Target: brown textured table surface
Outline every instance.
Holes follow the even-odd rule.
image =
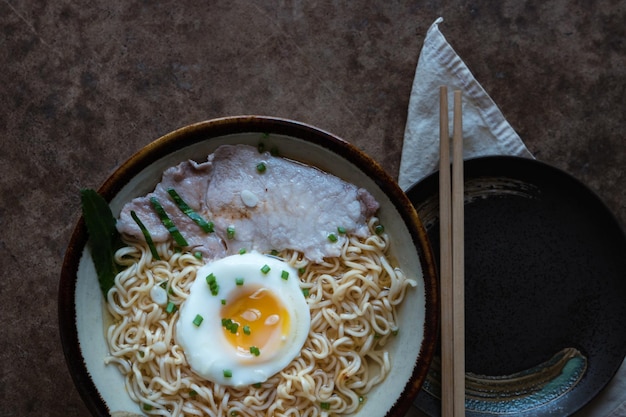
[[[143,146],[167,132],[190,123],[226,115],[263,114],[299,120],[328,130],[359,146],[397,177],[409,96],[417,59],[426,30],[438,15],[446,18],[441,29],[536,157],[570,172],[595,190],[624,225],[626,221],[626,151],[624,129],[626,82],[626,1],[535,1],[321,1],[281,0],[267,1],[217,0],[208,2],[95,0],[91,2],[6,0],[0,2],[0,120],[1,134],[0,171],[0,236],[1,258],[0,311],[3,322],[0,340],[0,416],[84,416],[88,414],[72,383],[62,353],[57,322],[57,287],[64,251],[79,214],[78,188],[99,186],[115,168]]]

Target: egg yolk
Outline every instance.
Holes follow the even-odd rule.
[[[280,342],[282,336],[287,334],[289,330],[290,320],[288,313],[278,298],[269,289],[261,287],[262,288],[243,288],[222,307],[221,314],[223,319],[228,319],[237,324],[236,331],[232,331],[232,327],[223,328],[226,339],[239,353],[246,357],[255,356],[261,356],[265,353],[271,352],[274,345]]]

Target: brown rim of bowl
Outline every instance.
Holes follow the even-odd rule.
[[[423,342],[410,379],[403,389],[401,396],[388,412],[387,416],[403,416],[409,409],[425,378],[433,356],[438,335],[438,296],[435,261],[426,232],[411,202],[393,179],[370,157],[339,137],[306,124],[286,119],[255,115],[225,117],[201,122],[183,127],[163,136],[144,147],[132,156],[105,181],[98,191],[107,201],[111,200],[129,180],[152,163],[174,151],[211,138],[232,134],[251,132],[281,134],[306,140],[328,149],[351,161],[371,178],[389,196],[405,223],[415,226],[409,230],[414,243],[419,250],[420,259],[423,269],[426,298],[426,311]],[[109,416],[107,408],[89,375],[80,349],[76,325],[75,296],[75,287],[78,265],[88,238],[82,216],[78,221],[69,242],[63,263],[58,292],[58,313],[61,341],[67,365],[75,385],[83,401],[94,416]]]

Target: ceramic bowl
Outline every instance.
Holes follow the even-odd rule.
[[[202,161],[221,144],[257,144],[262,136],[269,145],[279,146],[281,155],[314,166],[370,191],[381,205],[378,216],[392,239],[392,256],[407,275],[417,280],[417,287],[409,291],[398,313],[402,330],[390,345],[392,369],[385,381],[370,392],[358,415],[369,416],[404,416],[425,379],[437,341],[438,312],[435,264],[427,235],[412,204],[391,177],[372,159],[342,139],[308,125],[283,119],[254,116],[238,116],[207,121],[187,126],[161,137],[136,153],[109,177],[97,191],[109,202],[114,215],[118,214],[124,203],[153,190],[165,169],[188,159]],[[125,388],[123,378],[116,367],[103,364],[108,349],[104,336],[104,322],[107,316],[90,253],[86,248],[87,232],[81,217],[75,228],[64,259],[59,291],[59,316],[62,344],[66,360],[77,389],[91,413],[96,416],[106,416],[123,412],[141,414],[140,407],[131,400]]]

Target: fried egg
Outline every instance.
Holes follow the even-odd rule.
[[[176,326],[176,341],[182,348],[190,368],[197,374],[213,382],[236,387],[263,382],[287,366],[300,352],[308,335],[310,326],[310,311],[299,284],[298,272],[280,259],[254,252],[246,254],[229,256],[210,263],[200,268],[190,289],[190,294],[181,307]]]

